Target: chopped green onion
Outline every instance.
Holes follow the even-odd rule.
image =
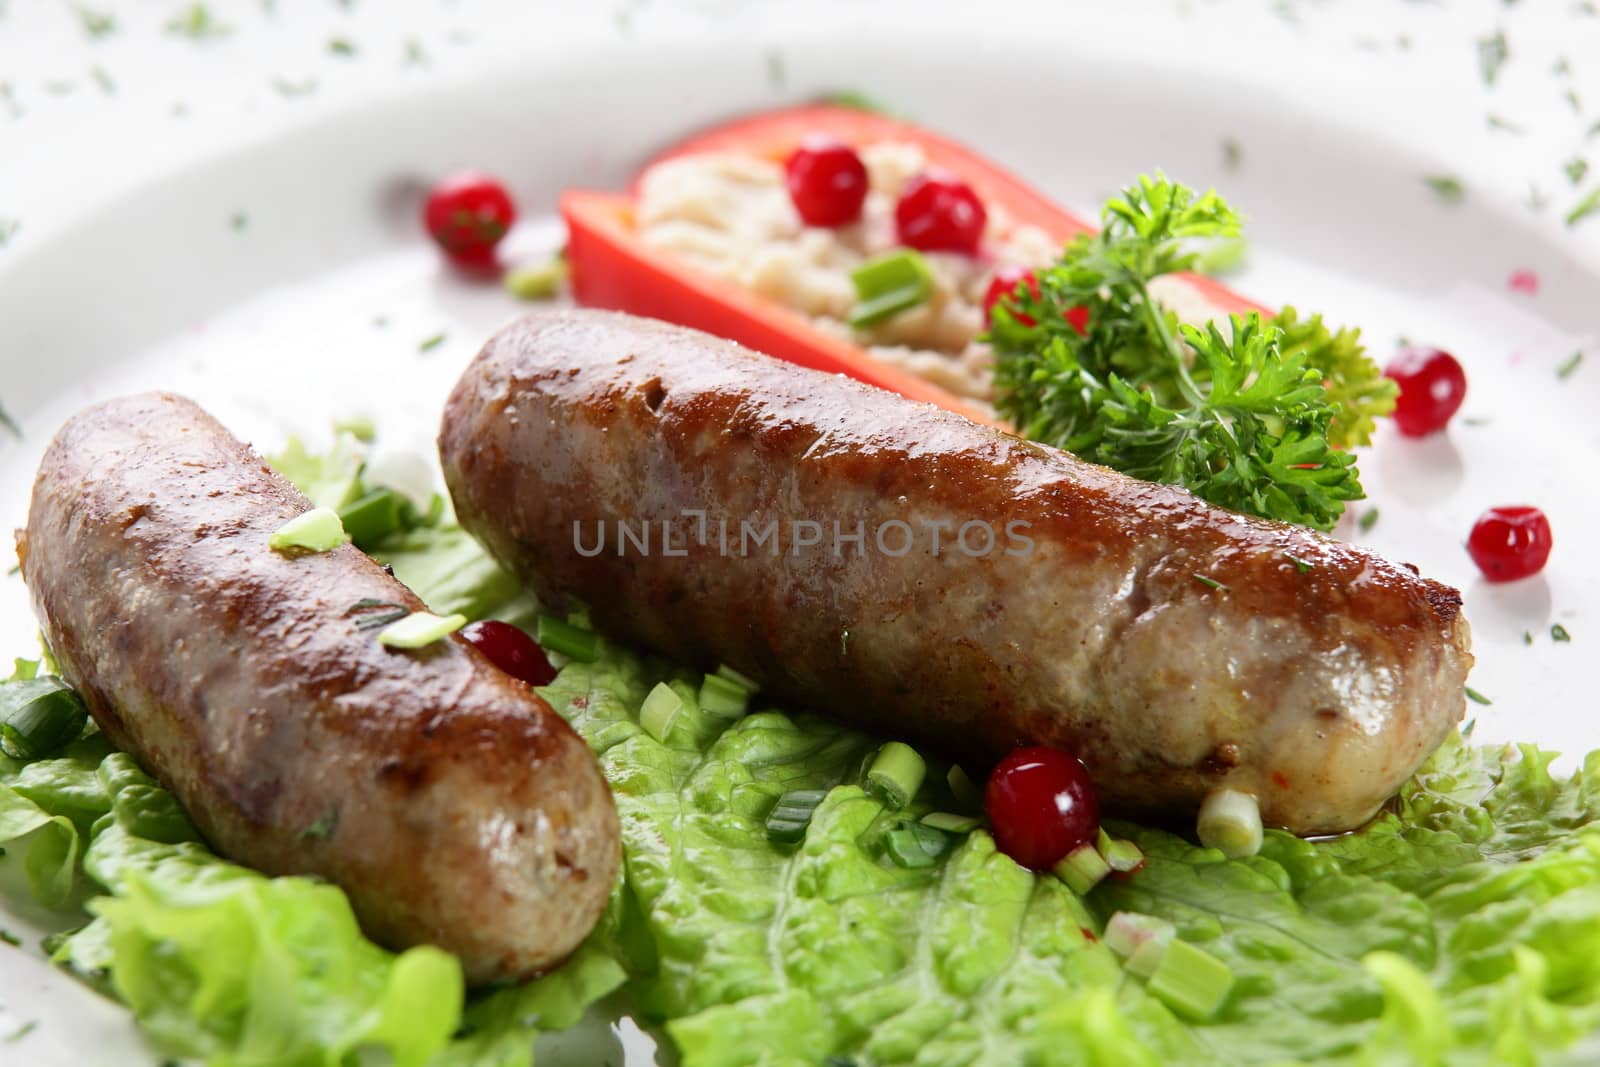
[[[358,442],[369,444],[376,439],[376,427],[374,422],[369,416],[357,415],[335,420],[333,424],[333,429],[336,434],[342,433],[352,435]]]
[[[751,692],[738,684],[720,675],[710,674],[705,676],[698,694],[699,705],[707,714],[726,719],[738,719],[747,712]]]
[[[933,278],[926,261],[919,252],[909,249],[897,249],[863,263],[850,274],[857,296],[857,302],[848,313],[848,324],[855,329],[864,329],[927,301],[933,292]]]
[[[82,735],[89,713],[79,694],[58,677],[45,676],[0,684],[0,751],[14,759],[35,760],[51,755]]]
[[[593,663],[598,657],[598,635],[589,630],[551,616],[540,616],[537,625],[537,642],[544,650],[561,654],[576,662]]]
[[[1553,642],[1571,642],[1571,636],[1567,629],[1561,623],[1553,623],[1550,628],[1550,634]]]
[[[1254,795],[1223,788],[1214,790],[1207,795],[1201,806],[1198,818],[1197,833],[1203,846],[1218,849],[1231,858],[1237,859],[1256,855],[1262,846],[1263,833],[1259,805]]]
[[[890,809],[904,808],[915,796],[923,781],[926,771],[925,761],[913,748],[901,742],[890,741],[882,747],[873,761],[866,776],[868,783]]]
[[[1130,959],[1142,946],[1153,940],[1169,942],[1175,934],[1174,924],[1157,917],[1133,912],[1118,911],[1108,921],[1101,939],[1111,951],[1124,960]]]
[[[1185,941],[1173,940],[1168,947],[1163,959],[1149,980],[1147,989],[1180,1015],[1194,1021],[1204,1021],[1213,1017],[1228,995],[1234,980],[1231,969],[1219,959]]]
[[[339,514],[343,527],[357,547],[368,550],[386,537],[404,528],[404,511],[409,502],[402,494],[387,488],[379,488],[369,492],[340,509]]]
[[[1378,507],[1373,507],[1363,513],[1358,522],[1359,530],[1363,533],[1368,533],[1374,528],[1379,519],[1380,514]]]
[[[279,527],[269,538],[269,547],[275,551],[302,550],[317,553],[328,551],[346,542],[349,538],[338,513],[327,507],[318,507],[307,511]]]
[[[564,256],[558,255],[544,262],[512,269],[504,276],[504,287],[510,295],[522,300],[547,300],[557,295],[570,272],[568,263]]]
[[[468,622],[467,617],[461,613],[442,617],[426,612],[415,612],[390,624],[379,633],[377,639],[380,644],[390,648],[415,649],[427,646],[458,630]]]
[[[983,810],[983,795],[960,765],[953,764],[947,773],[946,781],[955,799],[962,805],[975,810]]]
[[[346,616],[356,615],[355,629],[362,630],[384,627],[410,614],[409,609],[402,605],[373,598],[362,598],[346,611]]]
[[[748,694],[753,695],[760,690],[761,684],[726,664],[721,664],[714,673],[718,677],[745,690]]]
[[[1111,868],[1093,845],[1086,843],[1074,849],[1055,866],[1054,871],[1079,897],[1085,895],[1111,873]]]
[[[1102,827],[1098,834],[1097,849],[1114,872],[1125,873],[1136,871],[1144,865],[1145,857],[1139,847],[1132,841],[1112,838]]]
[[[1481,693],[1470,687],[1464,687],[1465,696],[1470,700],[1480,705],[1487,706],[1492,705],[1493,701]]]
[[[798,790],[783,793],[767,817],[765,827],[769,842],[782,845],[793,845],[802,841],[816,809],[827,794],[825,790]]]
[[[1144,942],[1125,960],[1124,969],[1128,972],[1147,979],[1153,975],[1164,961],[1173,939],[1171,936],[1164,938],[1153,938]]]
[[[908,867],[913,870],[923,867],[931,867],[939,861],[939,853],[934,853],[923,845],[923,840],[908,825],[897,830],[891,830],[883,836],[883,848],[898,867]],[[944,837],[944,833],[933,830],[940,837]]]
[[[967,834],[981,825],[981,820],[977,817],[946,812],[930,812],[920,820],[923,824],[951,834]]]
[[[646,697],[641,707],[639,722],[644,730],[658,742],[664,742],[686,705],[682,697],[669,685],[663,682],[656,685]]]

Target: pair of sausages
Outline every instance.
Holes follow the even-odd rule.
[[[439,440],[445,475],[461,522],[549,604],[579,598],[605,632],[704,668],[724,662],[758,679],[771,695],[982,762],[1023,741],[1064,746],[1086,761],[1105,805],[1125,811],[1191,812],[1219,785],[1257,794],[1266,821],[1306,834],[1350,829],[1369,818],[1461,718],[1469,636],[1457,593],[1350,544],[1210,507],[1180,489],[1143,483],[894,395],[773,360],[691,330],[610,313],[569,311],[531,316],[493,337],[449,397]],[[528,976],[560,960],[598,919],[618,864],[617,816],[592,758],[557,714],[456,636],[413,653],[384,650],[346,614],[367,598],[421,609],[413,595],[354,547],[290,559],[267,548],[269,534],[309,503],[191,402],[156,394],[102,404],[69,421],[43,460],[21,549],[25,575],[50,647],[113,742],[137,754],[180,800],[221,853],[273,873],[317,872],[344,886],[368,932],[393,946],[432,942],[460,954],[473,981]]]

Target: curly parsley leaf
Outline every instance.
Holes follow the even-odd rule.
[[[1180,327],[1176,316],[1152,297],[1149,282],[1160,276],[1194,269],[1196,239],[1238,240],[1240,218],[1214,191],[1201,194],[1159,175],[1143,178],[1104,208],[1102,232],[1071,241],[1057,265],[1038,273],[1038,294],[1020,284],[1010,301],[998,304],[988,338],[996,353],[995,378],[999,408],[1023,433],[1136,477],[1185,486],[1214,505],[1329,530],[1347,502],[1363,495],[1353,457],[1336,449],[1369,440],[1374,418],[1393,409],[1394,385],[1383,379],[1351,330],[1330,331],[1318,315],[1303,319],[1292,308],[1270,322],[1256,314],[1231,318],[1231,329]]]

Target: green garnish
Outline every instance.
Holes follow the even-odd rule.
[[[1229,858],[1242,859],[1259,853],[1263,840],[1263,828],[1258,801],[1253,795],[1235,790],[1223,788],[1211,791],[1202,802],[1197,821],[1197,836],[1204,847],[1218,849]]]
[[[732,680],[717,674],[709,674],[704,677],[698,696],[699,707],[706,713],[724,719],[737,719],[747,712],[752,691]]]
[[[0,928],[0,943],[4,943],[16,947],[22,947],[22,940],[14,934],[4,928]]]
[[[339,509],[338,516],[350,538],[357,546],[367,551],[387,537],[405,528],[406,507],[410,503],[403,495],[389,488],[377,488]]]
[[[504,287],[509,294],[522,300],[548,300],[558,295],[570,272],[570,267],[564,255],[558,255],[542,263],[516,268],[507,272],[504,278]]]
[[[1113,872],[1129,873],[1137,870],[1143,866],[1145,859],[1143,851],[1132,841],[1114,838],[1102,827],[1099,831],[1096,845],[1097,849]]]
[[[421,648],[440,640],[464,626],[468,621],[466,615],[458,613],[442,617],[426,611],[410,613],[405,617],[391,623],[378,634],[378,643],[386,647],[407,650]]]
[[[301,551],[316,553],[329,551],[350,540],[338,512],[326,507],[318,507],[307,511],[285,523],[270,535],[268,543],[270,548],[278,552]]]
[[[974,816],[937,811],[924,815],[920,821],[923,824],[948,834],[963,834],[968,833],[982,825],[982,820]]]
[[[1460,178],[1447,174],[1424,175],[1423,180],[1442,203],[1453,205],[1459,203],[1464,199],[1466,191],[1465,187]]]
[[[1553,623],[1550,628],[1550,633],[1551,637],[1554,642],[1571,642],[1572,638],[1568,630],[1561,623]]]
[[[231,229],[236,232],[241,232],[248,227],[249,217],[247,213],[243,211],[237,211],[232,214],[229,221]]]
[[[374,422],[369,416],[351,416],[343,419],[337,419],[332,423],[335,434],[347,434],[362,443],[371,444],[376,438],[376,427]]]
[[[286,98],[293,98],[309,95],[317,89],[318,83],[315,78],[309,77],[297,81],[293,81],[281,75],[274,77],[271,81],[271,85],[278,93]]]
[[[1170,943],[1177,931],[1172,923],[1160,918],[1135,912],[1117,911],[1107,922],[1101,939],[1111,951],[1125,961],[1129,960],[1143,947],[1154,942],[1164,945]]]
[[[1304,574],[1314,569],[1314,564],[1292,553],[1284,552],[1285,557],[1295,566],[1297,573]]]
[[[1376,506],[1368,509],[1363,513],[1358,521],[1358,527],[1361,533],[1369,533],[1376,525],[1381,514]]]
[[[1534,638],[1531,631],[1525,630],[1523,633],[1523,640],[1525,645],[1530,646],[1534,644]]]
[[[894,114],[891,110],[876,99],[858,91],[850,90],[841,90],[821,97],[820,102],[831,106],[851,109],[889,116]]]
[[[1580,184],[1590,169],[1588,161],[1582,157],[1574,157],[1565,164],[1563,169],[1569,181],[1573,185]]]
[[[1054,869],[1054,873],[1079,896],[1084,896],[1111,873],[1111,867],[1093,844],[1086,843],[1072,850]]]
[[[959,764],[952,764],[946,776],[946,782],[952,794],[959,804],[972,810],[981,810],[983,806],[983,795],[979,788]]]
[[[1212,1018],[1225,1000],[1235,981],[1231,969],[1219,959],[1185,941],[1174,939],[1167,946],[1163,959],[1149,979],[1147,989],[1183,1017],[1197,1021],[1203,1021]]]
[[[910,803],[920,788],[926,773],[926,762],[916,750],[901,742],[891,741],[882,746],[869,768],[866,777],[868,786],[889,808],[898,810]]]
[[[794,790],[783,793],[766,817],[764,827],[767,840],[772,843],[784,846],[797,844],[803,839],[816,810],[826,796],[827,791],[819,789]]]
[[[1487,117],[1487,124],[1489,129],[1520,135],[1525,132],[1521,125],[1495,113],[1489,113]]]
[[[386,626],[403,618],[410,614],[410,610],[402,605],[370,598],[363,598],[355,603],[345,614],[358,616],[355,623],[357,630],[367,630]]]
[[[23,436],[22,431],[20,426],[10,414],[0,405],[0,427],[2,427],[16,439],[21,440]]]
[[[886,854],[898,866],[909,869],[930,868],[955,847],[957,839],[933,826],[917,822],[905,822],[884,835],[883,842]]]
[[[169,20],[166,26],[167,32],[199,40],[220,37],[231,33],[231,28],[216,19],[204,3],[193,3],[185,11]]]
[[[886,320],[901,312],[925,303],[933,292],[933,278],[927,262],[919,252],[909,249],[897,249],[865,262],[851,272],[851,280],[856,290],[857,302],[849,311],[847,321],[853,329],[864,329]]]
[[[718,677],[739,687],[752,696],[761,690],[760,683],[730,666],[726,664],[720,664],[714,673]]]
[[[316,839],[325,840],[331,837],[339,822],[339,810],[335,807],[329,809],[325,814],[304,828],[299,836],[303,839]]]
[[[75,9],[85,33],[92,38],[100,38],[108,35],[116,31],[117,25],[115,17],[111,13],[95,11],[79,4]]]
[[[538,618],[536,638],[538,644],[547,651],[558,653],[578,662],[593,662],[598,658],[599,636],[592,631],[552,616],[542,615]]]
[[[6,245],[13,236],[17,233],[20,228],[20,221],[12,219],[0,219],[0,247]]]
[[[1464,691],[1467,698],[1477,704],[1487,706],[1492,705],[1493,701],[1471,687],[1465,687]]]
[[[0,753],[18,760],[37,760],[52,755],[82,735],[89,713],[78,693],[57,676],[43,676],[0,683]]]
[[[1480,71],[1485,84],[1492,86],[1496,81],[1500,71],[1509,56],[1508,40],[1502,30],[1497,30],[1494,34],[1478,39],[1477,47]]]
[[[28,1020],[21,1025],[4,1039],[7,1044],[18,1043],[38,1028],[39,1024],[37,1020]]]
[[[654,740],[664,743],[677,720],[687,706],[683,696],[667,683],[663,682],[656,685],[646,697],[641,707],[639,718],[640,725]]]
[[[336,37],[328,40],[327,50],[332,54],[347,58],[355,56],[357,51],[355,45],[346,38]]]
[[[1215,193],[1201,194],[1159,176],[1143,178],[1104,207],[1100,234],[1075,238],[1056,265],[1037,273],[1038,295],[1024,287],[995,310],[988,338],[995,351],[998,407],[1025,435],[1142,479],[1182,485],[1213,504],[1255,515],[1330,529],[1349,501],[1363,495],[1353,456],[1332,446],[1364,441],[1374,416],[1392,408],[1392,390],[1351,332],[1331,333],[1316,316],[1302,321],[1292,310],[1278,322],[1234,315],[1227,334],[1214,323],[1204,329],[1183,325],[1151,296],[1151,280],[1195,268],[1194,240],[1238,238],[1239,218]],[[1080,334],[1065,316],[1076,307],[1087,311],[1087,332]]]
[[[1243,150],[1240,142],[1233,138],[1226,138],[1221,142],[1222,152],[1222,163],[1224,170],[1230,173],[1236,172],[1242,164]]]
[[[1575,226],[1584,219],[1600,211],[1600,185],[1597,185],[1569,211],[1565,219],[1566,225],[1570,227]]]
[[[1198,573],[1192,574],[1196,580],[1214,590],[1226,593],[1231,591],[1231,587],[1217,580],[1205,575]]]
[[[1564,380],[1571,376],[1579,367],[1583,359],[1584,353],[1580,350],[1572,353],[1557,369],[1556,374],[1559,379]]]
[[[420,352],[426,353],[438,347],[446,340],[448,335],[442,332],[433,335],[420,342],[418,348]]]

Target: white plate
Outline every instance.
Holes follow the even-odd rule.
[[[1492,191],[1444,208],[1418,176],[1471,160],[1440,160],[1413,108],[1380,110],[1383,132],[1360,132],[1341,119],[1382,98],[1382,86],[1352,90],[1301,56],[1271,58],[1250,74],[1144,63],[1101,22],[1021,38],[998,27],[928,18],[894,27],[899,47],[886,54],[873,33],[789,22],[762,31],[782,42],[786,85],[771,82],[765,53],[738,33],[698,33],[646,50],[618,40],[530,43],[524,60],[453,85],[378,99],[150,183],[57,229],[48,242],[0,256],[0,352],[6,353],[5,403],[26,437],[0,443],[0,524],[20,525],[36,460],[60,420],[88,400],[155,386],[189,393],[266,451],[294,432],[324,442],[335,417],[373,416],[384,450],[429,453],[443,394],[485,335],[519,310],[494,286],[468,284],[444,269],[416,231],[417,192],[427,177],[467,162],[505,175],[530,215],[549,210],[559,189],[574,184],[617,188],[649,150],[712,119],[839,87],[859,88],[1000,158],[1069,205],[1088,209],[1130,176],[1157,165],[1193,184],[1216,183],[1251,216],[1254,254],[1236,286],[1269,304],[1289,301],[1361,327],[1381,360],[1403,335],[1448,347],[1467,366],[1471,387],[1465,410],[1447,435],[1413,443],[1386,429],[1361,466],[1380,521],[1360,539],[1464,590],[1479,662],[1472,684],[1496,702],[1476,710],[1480,739],[1524,739],[1577,753],[1600,743],[1580,690],[1580,668],[1600,602],[1600,560],[1586,546],[1600,526],[1594,471],[1600,468],[1600,349],[1565,382],[1554,368],[1593,337],[1600,264],[1594,248],[1562,242]],[[27,904],[12,865],[0,864],[0,925],[25,935],[27,956],[0,947],[0,1038],[31,1018],[40,1025],[0,1055],[7,1063],[95,1065],[153,1061],[122,1012],[39,963],[38,935],[62,922]],[[1476,514],[1491,504],[1524,502],[1546,508],[1558,546],[1544,576],[1501,588],[1482,583],[1460,545]],[[624,1045],[628,1064],[652,1062],[651,1041],[629,1024],[615,1037],[604,1016],[540,1064],[613,1062]],[[36,646],[19,579],[0,579],[0,652],[27,654]],[[548,219],[520,228],[514,239],[527,250],[558,245],[560,229]],[[1140,55],[1155,55],[1194,30],[1177,27],[1139,37]],[[1224,173],[1218,144],[1239,136],[1249,149],[1239,173]],[[1517,268],[1539,274],[1537,297],[1510,291],[1506,279]],[[1548,626],[1561,621],[1574,643],[1553,644]],[[240,233],[222,223],[240,209],[251,221]],[[442,332],[447,340],[425,353],[419,343]],[[950,76],[981,64],[982,79]]]

